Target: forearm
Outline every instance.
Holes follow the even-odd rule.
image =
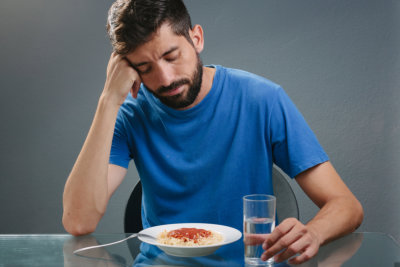
[[[322,245],[330,241],[338,238],[352,232],[359,227],[363,219],[363,210],[361,205],[355,197],[351,196],[339,196],[330,200],[324,205],[313,219],[305,224],[315,232],[318,237],[321,246]]]
[[[75,235],[84,234],[94,231],[98,223],[105,211],[109,199],[108,184],[107,180],[109,157],[116,118],[119,106],[111,103],[103,94],[100,98],[93,122],[81,151],[65,185],[63,200],[64,211],[63,218],[63,224],[67,231]]]

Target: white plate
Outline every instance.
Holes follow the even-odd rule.
[[[196,228],[200,229],[211,230],[220,233],[224,238],[223,242],[217,244],[194,247],[179,246],[167,245],[159,243],[155,240],[141,236],[138,238],[143,242],[153,245],[155,245],[166,253],[170,255],[182,257],[192,257],[205,256],[211,254],[215,251],[220,247],[236,241],[241,238],[242,234],[241,232],[233,228],[226,226],[214,224],[194,223],[182,223],[180,224],[170,224],[157,226],[145,229],[140,232],[141,233],[156,237],[163,231],[165,230],[169,231],[181,228]]]

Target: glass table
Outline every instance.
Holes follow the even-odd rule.
[[[125,238],[129,234],[97,234],[79,237],[75,237],[65,234],[42,234],[40,235],[0,235],[0,267],[19,266],[110,266],[230,266],[244,266],[244,261],[241,240],[229,245],[220,248],[214,254],[205,257],[185,258],[170,256],[160,251],[157,247],[142,243],[136,238],[108,247],[90,250],[82,252],[80,256],[72,254],[74,250],[84,247],[112,242]],[[321,247],[317,255],[306,263],[297,266],[381,266],[400,267],[400,245],[388,235],[380,233],[354,233]],[[277,264],[273,266],[291,266],[286,263]]]

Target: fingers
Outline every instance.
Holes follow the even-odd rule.
[[[297,220],[296,221],[290,220],[292,219],[288,219],[286,220],[285,220],[275,228],[265,241],[264,245],[263,243],[263,247],[266,251],[266,249],[271,247],[275,244],[284,236],[289,232],[290,232],[295,225]]]
[[[137,72],[131,65],[129,61],[122,55],[113,52],[110,57],[109,62],[107,68],[107,77],[104,90],[104,95],[105,95],[112,99],[113,103],[120,105],[123,103],[129,93],[130,92],[135,99],[138,94],[141,82],[140,76]]]
[[[310,235],[304,235],[304,236],[289,246],[279,254],[275,255],[274,260],[277,262],[281,262],[290,258],[296,255],[296,253],[300,255],[294,258],[290,260],[295,263],[298,264],[308,260],[317,253],[318,249],[318,245],[317,247],[312,241],[312,239]]]
[[[286,223],[287,224],[282,224],[274,230],[271,234],[269,239],[264,242],[263,247],[266,251],[262,254],[262,259],[268,259],[285,249],[288,250],[284,256],[294,253],[292,256],[295,254],[296,247],[290,247],[292,244],[302,237],[303,231],[299,230],[296,224]]]
[[[319,246],[318,242],[308,228],[296,219],[291,218],[282,222],[266,239],[262,248],[266,250],[262,255],[261,259],[266,260],[274,256],[274,260],[277,262],[281,262],[290,258],[297,254],[301,254],[293,259],[293,263],[300,263],[309,259],[317,253]]]
[[[115,71],[122,67],[124,68],[129,67],[130,67],[129,62],[122,56],[114,52],[113,52],[110,57],[107,68],[107,74],[108,76]]]
[[[302,251],[304,242],[302,242],[304,241],[300,239],[296,241],[295,241],[280,253],[276,255],[275,254],[274,260],[277,262],[283,261],[290,258],[291,257]]]
[[[140,88],[141,81],[139,79],[135,81],[132,86],[131,91],[132,97],[137,98],[138,93]]]
[[[254,234],[244,233],[244,238],[243,240],[246,246],[247,245],[253,246],[262,244],[266,239],[269,235],[270,234]]]
[[[115,66],[116,62],[120,60],[121,56],[115,52],[113,52],[110,56],[107,67],[107,74],[109,74],[111,70]]]
[[[315,255],[316,255],[317,251],[316,251],[311,247],[307,249],[302,253],[300,255],[289,260],[288,263],[293,264],[300,264],[305,262],[309,260]]]

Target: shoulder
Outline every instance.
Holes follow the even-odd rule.
[[[272,99],[276,97],[282,89],[280,85],[266,78],[256,74],[246,71],[238,69],[222,67],[218,66],[225,75],[224,85],[229,87],[230,91],[242,94],[253,99]]]

